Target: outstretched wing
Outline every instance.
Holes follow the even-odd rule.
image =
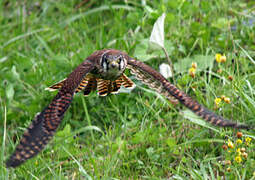
[[[52,101],[42,112],[37,115],[25,133],[20,141],[20,144],[16,147],[15,151],[6,162],[6,167],[17,167],[28,159],[33,157],[41,151],[47,144],[52,138],[62,119],[64,114],[68,108],[72,100],[76,89],[80,84],[86,74],[93,70],[95,66],[93,61],[87,59],[80,65],[69,75],[67,79],[63,81],[63,84],[61,88],[58,93]]]
[[[217,115],[200,104],[185,93],[180,90],[166,79],[159,73],[147,65],[143,63],[132,58],[129,58],[127,68],[130,69],[131,73],[135,75],[137,79],[142,81],[142,82],[158,92],[158,93],[163,95],[169,98],[172,96],[177,99],[185,106],[191,110],[196,114],[201,117],[205,120],[215,125],[217,125],[223,127],[228,127],[239,128],[248,129],[249,127],[245,125],[236,123],[225,119],[222,117]]]

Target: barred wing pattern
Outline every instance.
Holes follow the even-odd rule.
[[[111,81],[113,80],[107,80],[99,79],[95,80],[97,81],[97,85],[98,95],[101,96],[105,96],[111,93],[113,94],[117,94],[118,93],[121,86],[125,87],[126,88],[131,88],[131,89],[135,87],[135,84],[124,74],[122,74],[117,80]]]
[[[157,92],[158,93],[164,96],[173,104],[178,104],[178,100],[173,97],[165,88],[164,90],[162,83],[158,80],[156,79],[147,72],[143,71],[142,70],[142,69],[135,68],[128,64],[127,66],[128,70],[129,68],[132,75],[133,74],[137,79],[141,81],[146,85]]]
[[[17,146],[15,151],[6,163],[7,167],[15,167],[19,165],[28,159],[33,157],[41,151],[53,136],[56,130],[62,119],[64,113],[69,106],[72,100],[72,94],[68,93],[64,94],[61,92],[59,92],[52,102],[39,114],[35,118],[31,125],[29,126],[28,130],[24,133],[19,145]]]
[[[135,75],[138,80],[140,80],[151,88],[155,90],[159,93],[163,95],[168,99],[172,96],[177,99],[178,99],[178,101],[191,110],[196,114],[204,119],[214,125],[217,125],[223,127],[228,127],[237,128],[248,129],[250,128],[246,125],[240,124],[227,120],[222,117],[217,115],[200,104],[196,101],[194,100],[185,93],[172,84],[167,80],[159,73],[147,65],[143,63],[132,58],[129,58],[127,68],[130,69],[131,73]]]
[[[86,75],[77,88],[75,89],[75,93],[79,93],[79,92],[83,91],[84,95],[87,96],[88,96],[90,92],[95,90],[97,89],[99,97],[100,96],[105,96],[111,93],[112,94],[116,94],[118,93],[121,86],[125,87],[126,88],[131,88],[131,89],[135,87],[135,84],[124,74],[121,75],[118,79],[114,80],[106,80],[99,78],[97,78],[91,74],[87,74],[89,75]],[[45,90],[54,91],[59,89],[63,86],[66,79],[65,79],[61,81],[45,89]]]
[[[48,143],[52,138],[62,119],[64,114],[68,108],[73,98],[75,90],[79,85],[85,75],[92,70],[94,66],[92,61],[86,60],[71,73],[68,77],[63,83],[63,85],[56,96],[52,101],[42,112],[38,114],[32,122],[28,129],[24,134],[21,140],[20,139],[20,144],[16,147],[15,151],[7,161],[6,164],[7,167],[17,167],[28,159],[32,158],[42,150]]]

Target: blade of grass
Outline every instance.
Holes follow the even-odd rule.
[[[38,39],[41,44],[45,49],[49,56],[52,56],[50,57],[54,56],[54,53],[50,48],[47,43],[43,38],[38,35],[35,35],[37,39]]]
[[[85,115],[89,126],[92,126],[90,117],[88,111],[87,106],[85,101],[85,97],[82,97],[82,101],[83,107],[85,111]],[[94,140],[94,136],[93,131],[90,131],[92,138],[93,142]]]
[[[85,177],[85,179],[92,180],[91,176],[87,173],[83,167],[77,159],[75,159],[75,158],[63,145],[62,147],[66,153],[68,153],[76,163],[78,165],[79,169],[79,170]]]
[[[51,29],[47,28],[44,28],[40,29],[33,31],[20,35],[13,38],[8,41],[2,46],[3,48],[12,43],[18,40],[23,39],[34,34],[45,31],[49,31]]]
[[[107,10],[116,9],[124,9],[129,11],[134,10],[136,10],[132,7],[127,5],[116,5],[108,6],[105,5],[101,6],[97,8],[92,9],[83,13],[76,15],[73,16],[65,21],[64,21],[62,25],[65,26],[81,18],[92,14],[95,13]]]
[[[235,41],[235,44],[241,49],[251,62],[255,65],[255,61],[249,54],[246,50],[241,47],[237,41]]]
[[[5,157],[4,155],[5,151],[6,135],[6,127],[7,115],[6,110],[7,112],[6,106],[4,106],[4,130],[2,144],[1,159],[1,161],[2,167],[4,167],[4,157]],[[1,168],[2,179],[6,179],[4,178],[4,174],[6,174],[4,171],[5,168],[4,168]]]
[[[191,121],[191,122],[207,128],[212,130],[218,133],[220,132],[220,131],[206,124],[209,124],[207,123],[192,112],[193,111],[187,110],[185,110],[181,112],[183,114],[184,118],[185,118]]]
[[[100,132],[101,134],[105,134],[103,132],[99,127],[95,126],[91,125],[93,126],[88,126],[81,128],[77,130],[72,133],[72,136],[76,134],[78,134],[82,132],[95,130],[96,131]]]
[[[215,180],[215,176],[212,168],[210,162],[208,162],[208,166],[210,174],[210,176],[211,180]]]

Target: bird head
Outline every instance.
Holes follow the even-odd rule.
[[[100,60],[100,65],[102,69],[103,76],[107,78],[105,79],[114,79],[120,76],[124,71],[126,67],[127,63],[127,61],[121,53],[114,53],[111,51],[110,51],[103,54]]]

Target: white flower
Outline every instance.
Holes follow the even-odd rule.
[[[159,66],[160,72],[165,78],[173,77],[172,76],[171,69],[169,65],[164,63],[163,63]]]

